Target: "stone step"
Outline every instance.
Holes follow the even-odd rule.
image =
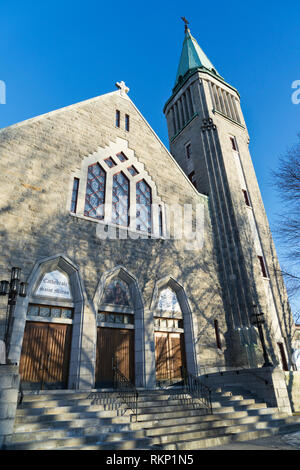
[[[204,410],[198,409],[185,409],[175,410],[171,411],[166,408],[165,410],[157,411],[153,411],[146,413],[139,413],[138,418],[139,422],[156,419],[171,418],[178,418],[186,416],[201,416]],[[240,413],[245,412],[245,416],[247,413],[254,414],[259,414],[268,413],[273,409],[267,408],[258,404],[256,405],[250,405],[242,406],[237,409],[233,407],[224,407],[218,408],[218,413],[221,414],[236,413]],[[277,411],[277,408],[273,408],[274,412]]]
[[[143,429],[153,435],[163,434],[177,432],[184,432],[188,430],[197,430],[225,426],[229,426],[256,423],[260,420],[260,416],[246,416],[242,418],[235,418],[234,413],[232,418],[224,419],[218,415],[212,415],[200,417],[199,416],[174,420],[175,419],[160,420],[144,422],[142,424]],[[114,423],[106,423],[96,418],[91,418],[87,419],[79,419],[66,421],[26,422],[16,423],[15,428],[15,433],[30,433],[41,431],[48,431],[66,429],[75,432],[80,432],[79,428],[84,428],[84,431],[89,433],[98,431],[113,432],[118,432],[140,430],[142,426],[140,422],[130,424],[130,422],[118,422],[116,419]],[[273,415],[264,415],[264,423],[273,418]]]
[[[23,402],[35,401],[60,400],[64,399],[69,400],[85,399],[92,396],[97,395],[107,399],[113,399],[119,397],[119,392],[113,389],[111,390],[106,389],[105,391],[93,390],[79,391],[63,390],[47,391],[31,392],[25,391],[24,393]],[[138,389],[139,399],[142,400],[148,400],[149,398],[153,398],[156,400],[159,398],[164,399],[169,396],[181,394],[183,392],[182,388],[172,392],[159,390],[143,391],[145,390],[139,391]]]
[[[130,430],[119,431],[118,429],[112,429],[106,430],[99,426],[90,426],[77,428],[51,429],[46,429],[30,432],[15,432],[12,438],[12,443],[33,442],[68,438],[73,437],[91,437],[103,442],[130,440],[140,439],[146,437],[146,433],[142,430],[138,430],[134,431]]]
[[[24,422],[20,422],[15,424],[14,433],[21,433],[25,432],[27,433],[47,430],[66,429],[70,430],[79,428],[83,428],[85,429],[93,427],[98,427],[105,432],[119,432],[128,431],[132,430],[129,420],[122,422],[116,419],[112,422],[107,422],[103,419],[95,418],[90,418],[86,419],[80,419],[60,421],[54,421]]]
[[[238,438],[247,440],[249,435],[253,436],[257,433],[267,433],[271,435],[283,429],[296,429],[300,425],[300,421],[278,412],[278,408],[272,408],[258,398],[238,386],[233,389],[216,389],[211,393],[213,414],[208,414],[200,403],[196,404],[181,388],[164,390],[139,391],[138,414],[138,422],[134,421],[132,414],[115,391],[69,391],[48,391],[36,393],[25,393],[22,404],[17,410],[13,439],[7,449],[41,450],[45,449],[72,450],[101,450],[158,449],[169,450],[173,449],[186,450],[198,449],[219,445],[220,439],[227,443]]]
[[[34,416],[50,414],[52,415],[55,414],[75,413],[86,412],[102,412],[104,416],[110,417],[118,415],[122,415],[126,411],[122,404],[116,409],[109,406],[103,405],[88,405],[75,405],[55,407],[42,407],[32,408],[24,407],[17,409],[16,415],[17,417],[24,416],[29,416],[34,415]]]
[[[276,431],[273,429],[267,429],[269,428],[261,430],[255,430],[238,433],[205,438],[201,439],[195,439],[164,444],[161,444],[160,447],[163,450],[195,450],[204,449],[210,447],[215,447],[233,442],[238,442],[257,439],[274,435]]]
[[[108,441],[102,441],[99,439],[99,435],[91,435],[93,436],[70,437],[43,440],[32,442],[19,442],[6,445],[5,450],[54,450],[65,447],[72,447],[79,450],[82,446],[93,444],[92,445],[99,450],[124,450],[145,448],[149,448],[149,439],[145,438],[140,439]]]
[[[212,407],[214,408],[223,407],[227,405],[234,406],[241,406],[255,404],[257,403],[266,405],[267,406],[266,404],[262,402],[258,402],[254,399],[242,399],[220,400],[213,400],[212,403]]]
[[[179,426],[191,424],[196,424],[197,426],[206,425],[206,423],[216,423],[223,422],[228,420],[229,424],[236,422],[243,424],[245,422],[259,422],[257,421],[263,418],[258,414],[254,414],[250,417],[247,412],[243,411],[238,413],[234,412],[200,416],[202,415],[197,415],[177,417],[169,417],[162,419],[150,419],[147,421],[138,421],[137,423],[133,422],[131,426],[134,430],[142,424],[144,429],[150,428],[154,428],[175,426]],[[272,420],[276,418],[279,419],[286,416],[285,414],[274,413],[274,410],[269,411],[271,412],[263,414],[264,420]]]
[[[100,423],[103,423],[103,425],[117,423],[130,423],[132,414],[128,413],[124,415],[120,414],[121,415],[116,414],[116,411],[112,412],[105,412],[101,411],[97,412],[87,411],[89,412],[80,412],[48,414],[30,415],[17,415],[15,421],[16,426],[20,424],[41,423],[52,423],[64,421],[69,422],[76,420],[80,420],[84,419],[88,420],[92,418],[94,419],[98,419]]]
[[[182,441],[191,441],[205,438],[223,436],[258,431],[256,430],[263,431],[268,430],[272,433],[285,432],[291,432],[300,428],[300,423],[295,423],[297,422],[287,424],[285,420],[281,419],[270,423],[269,421],[254,423],[250,423],[227,425],[224,422],[222,426],[216,427],[212,427],[202,430],[197,429],[191,430],[186,429],[183,433],[177,431],[172,433],[168,432],[155,437],[155,436],[150,429],[146,434],[147,436],[152,438],[152,442],[156,445],[162,445],[173,442],[178,443]]]
[[[64,407],[81,407],[99,406],[102,410],[116,409],[123,405],[122,401],[116,399],[109,402],[103,401],[104,402],[97,401],[99,402],[93,404],[92,400],[82,399],[75,400],[76,402],[71,400],[59,400],[43,401],[39,402],[35,401],[26,403],[22,403],[18,410],[27,409],[25,410],[43,409],[41,410],[58,408],[60,409]]]
[[[157,436],[152,436],[152,443],[156,445],[163,445],[172,443],[179,444],[186,441],[192,441],[196,440],[207,439],[211,437],[215,438],[219,436],[223,436],[242,433],[249,432],[256,430],[255,426],[252,424],[242,424],[244,425],[223,426],[216,428],[211,428],[203,430],[199,430],[187,431],[183,433],[174,433]],[[268,429],[266,425],[264,429]]]
[[[48,401],[30,401],[27,403],[22,403],[18,410],[26,409],[51,408],[63,407],[68,406],[91,406],[98,405],[103,407],[103,409],[111,409],[118,408],[123,405],[124,407],[124,403],[121,398],[116,399],[112,399],[108,402],[105,398],[102,403],[102,398],[94,399],[90,399],[83,398],[75,400],[77,401],[75,402],[71,400],[59,399]],[[141,409],[148,407],[165,407],[166,405],[171,406],[180,406],[186,403],[191,403],[191,397],[184,397],[180,399],[151,400],[144,401],[138,400],[138,407]],[[216,402],[217,407],[219,402]]]
[[[54,432],[48,432],[40,433],[37,437],[36,442],[32,442],[34,435],[29,437],[17,435],[14,438],[14,442],[7,448],[12,449],[26,449],[30,450],[37,449],[75,448],[79,449],[84,446],[91,449],[91,445],[96,449],[134,449],[143,447],[148,448],[152,446],[165,449],[191,449],[217,445],[220,440],[224,443],[238,440],[253,439],[263,435],[271,435],[279,430],[279,423],[275,423],[271,429],[268,425],[270,423],[261,424],[260,429],[254,428],[253,423],[245,423],[241,424],[228,426],[223,426],[202,430],[190,430],[186,429],[185,432],[168,432],[168,434],[152,435],[152,430],[142,430],[134,432],[109,433],[107,434],[99,433],[83,435],[67,435],[68,431],[64,430]],[[296,424],[300,427],[300,421]],[[288,425],[292,430],[292,424]]]
[[[22,432],[32,430],[42,429],[46,427],[51,427],[60,428],[64,426],[71,427],[75,427],[93,425],[97,424],[103,426],[119,425],[121,427],[130,423],[130,415],[111,417],[103,417],[101,412],[94,413],[89,411],[88,413],[72,413],[60,415],[56,414],[52,415],[45,415],[17,416],[15,423],[15,427],[16,433],[19,429]],[[166,418],[160,419],[150,416],[148,420],[141,420],[136,423],[132,422],[132,429],[139,429],[142,423],[143,428],[162,426],[172,426],[197,423],[198,425],[212,421],[223,420],[239,420],[254,421],[259,419],[259,414],[254,414],[250,417],[246,411],[241,412],[232,412],[220,414],[216,413],[212,415],[204,415],[198,414],[190,416],[182,415],[184,416],[174,418],[174,414],[168,415],[167,413]],[[276,409],[267,409],[270,411],[264,415],[265,419],[273,419]],[[277,413],[276,417],[282,416]],[[138,420],[141,418],[138,415]]]

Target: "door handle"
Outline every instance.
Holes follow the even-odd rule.
[[[45,368],[48,373],[49,362],[49,358],[50,360],[51,355],[49,352],[47,355],[47,364],[46,368]]]

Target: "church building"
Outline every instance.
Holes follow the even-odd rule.
[[[196,376],[239,368],[256,368],[266,364],[259,331],[253,319],[264,312],[263,334],[268,358],[273,366],[286,371],[293,369],[291,342],[294,326],[287,295],[249,150],[249,137],[241,108],[239,92],[223,78],[202,50],[186,24],[182,51],[173,88],[163,110],[168,125],[169,151],[131,100],[128,87],[121,80],[115,91],[36,117],[0,130],[0,228],[1,232],[0,269],[1,290],[0,303],[1,338],[5,341],[7,364],[17,364],[23,390],[70,389],[100,389],[112,387],[114,364],[135,387],[153,389],[159,384],[180,382],[185,369]],[[12,269],[17,301],[11,310],[7,308],[7,291]],[[20,280],[26,288],[22,293]]]

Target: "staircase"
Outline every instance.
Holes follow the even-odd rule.
[[[280,414],[277,408],[271,408],[254,396],[239,387],[217,388],[212,394],[213,414],[203,414],[203,410],[197,406],[179,389],[141,391],[139,395],[138,421],[132,420],[132,412],[123,405],[115,392],[103,392],[94,404],[89,391],[50,391],[37,394],[29,393],[25,394],[22,404],[17,409],[14,432],[11,443],[5,446],[7,450],[44,450],[48,449],[63,450],[122,450],[139,449],[184,450],[203,449],[237,441],[249,440],[285,432],[294,432],[300,429],[300,417],[291,416]]]

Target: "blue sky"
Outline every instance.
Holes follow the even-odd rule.
[[[206,2],[173,0],[145,2],[117,0],[113,2],[64,0],[25,1],[0,0],[0,79],[6,83],[6,104],[0,104],[0,128],[55,109],[114,90],[116,81],[124,80],[130,88],[130,97],[168,148],[167,129],[162,109],[173,88],[184,35],[184,25],[179,17],[184,16],[189,20],[191,32],[222,76],[240,91],[242,106],[251,140],[250,149],[271,228],[275,226],[276,214],[280,214],[283,208],[272,185],[270,170],[277,167],[279,156],[297,141],[297,134],[300,130],[300,106],[292,103],[292,82],[299,79],[300,39],[299,28],[300,6],[298,1],[277,2],[252,0],[243,2],[235,0]],[[285,253],[277,242],[280,261]]]

